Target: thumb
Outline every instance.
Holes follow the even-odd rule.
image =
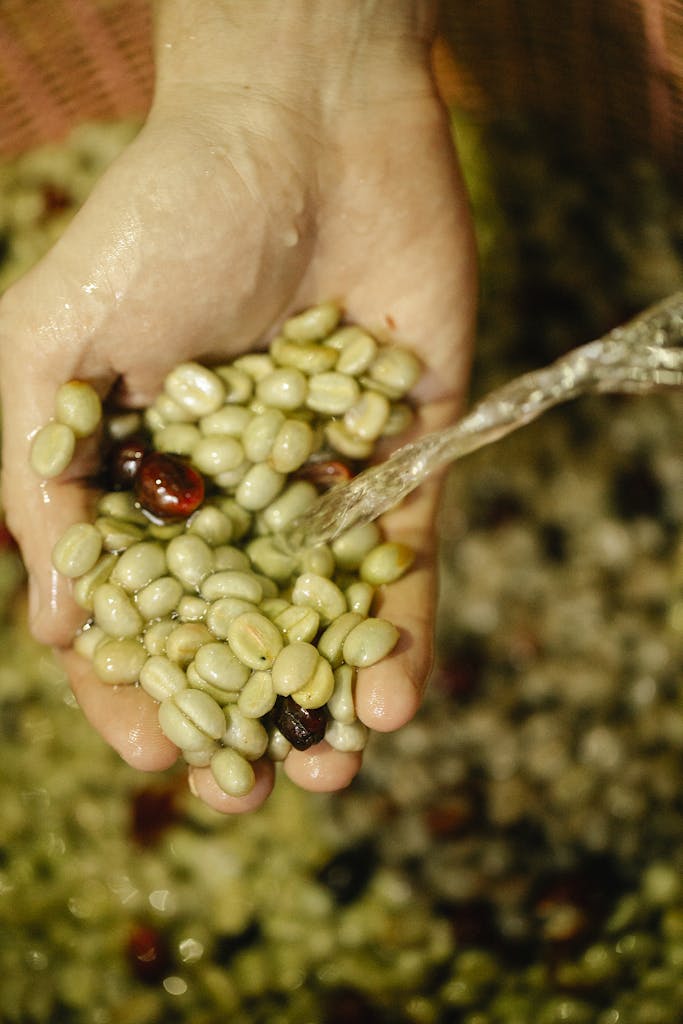
[[[31,466],[31,444],[38,430],[54,417],[55,397],[60,385],[71,379],[83,379],[79,348],[72,340],[64,348],[46,331],[33,331],[25,322],[25,317],[12,315],[9,308],[20,309],[27,294],[27,289],[15,285],[16,293],[6,295],[0,308],[0,386],[3,416],[2,473],[3,502],[9,528],[18,541],[29,576],[30,626],[37,639],[50,645],[67,646],[88,615],[73,600],[70,581],[57,573],[52,564],[52,549],[67,527],[77,522],[91,520],[94,494],[86,482],[98,467],[98,438],[77,439],[72,461],[60,475],[44,480]],[[101,393],[107,385],[100,381],[97,389]]]

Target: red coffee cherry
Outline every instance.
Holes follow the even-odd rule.
[[[199,507],[203,501],[205,490],[204,480],[201,474],[185,460],[178,456],[155,452],[151,452],[142,459],[134,484],[135,496],[142,507],[152,515],[161,519],[186,518]]]
[[[116,490],[126,490],[132,487],[143,458],[150,452],[150,445],[148,439],[143,435],[135,434],[118,441],[110,448],[107,458],[107,468],[111,487]]]
[[[275,722],[279,730],[296,750],[305,750],[324,739],[327,720],[327,714],[324,708],[304,709],[292,697],[285,697],[278,700],[275,713]]]
[[[310,461],[303,466],[293,475],[298,479],[307,480],[320,489],[327,490],[338,484],[348,482],[354,474],[347,464],[339,460],[327,460],[325,461]]]

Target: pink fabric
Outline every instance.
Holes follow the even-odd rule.
[[[463,0],[442,0],[444,30],[455,56],[456,72],[449,80],[456,84],[451,98],[477,112],[531,113],[556,122],[589,150],[607,150],[614,142],[656,152],[674,164],[683,158],[683,0]],[[84,121],[144,115],[151,98],[152,80],[150,0],[0,0],[0,157],[11,155],[46,141],[62,138],[71,127]]]
[[[10,156],[44,142],[61,139],[77,124],[90,120],[104,120],[143,115],[150,102],[152,86],[152,66],[150,46],[151,11],[148,0],[3,0],[0,4],[0,156]]]

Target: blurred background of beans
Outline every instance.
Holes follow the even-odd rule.
[[[2,1021],[110,1024],[230,1020],[242,1024],[379,1022],[383,1024],[672,1024],[683,1001],[683,851],[681,670],[683,666],[683,411],[680,397],[581,401],[458,465],[450,475],[441,522],[443,547],[438,662],[424,710],[408,728],[370,744],[361,778],[344,794],[312,798],[282,780],[265,810],[239,822],[220,819],[187,796],[183,775],[139,776],[121,764],[83,721],[52,658],[26,632],[21,565],[7,533],[0,529],[0,960]],[[683,284],[683,200],[680,193],[681,2],[481,0],[447,5],[446,21],[456,60],[439,44],[436,56],[472,197],[482,264],[482,304],[473,386],[475,393],[580,343]],[[148,6],[136,0],[2,0],[0,18],[0,292],[56,238],[105,166],[135,132],[150,93]]]

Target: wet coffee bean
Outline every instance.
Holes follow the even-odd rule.
[[[127,490],[132,488],[143,458],[150,452],[150,443],[143,435],[136,434],[125,438],[113,444],[107,455],[106,462],[110,488],[117,490]]]
[[[140,504],[147,512],[161,519],[186,518],[201,505],[204,497],[205,486],[203,476],[185,460],[175,455],[152,452],[142,459],[135,481],[135,495]]]
[[[305,750],[322,741],[324,737],[327,720],[325,708],[305,709],[290,697],[284,697],[277,702],[275,710],[275,723],[280,731],[296,750]]]

